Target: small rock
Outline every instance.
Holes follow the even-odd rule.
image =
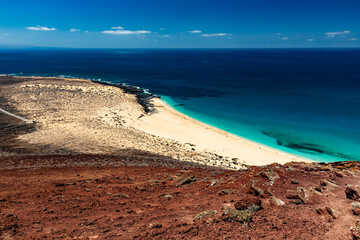
[[[118,193],[116,194],[115,194],[112,196],[113,198],[124,197],[129,199],[129,196],[126,194],[122,193]]]
[[[240,210],[234,209],[230,207],[225,207],[223,215],[223,220],[226,221],[237,221],[247,225],[251,222],[252,218],[252,214],[247,210]]]
[[[299,184],[298,180],[296,179],[292,179],[291,182],[291,184]]]
[[[90,189],[85,188],[84,190],[87,192],[90,192]]]
[[[297,191],[299,196],[301,200],[305,203],[307,203],[309,199],[309,195],[307,190],[303,188],[299,187],[298,186]]]
[[[292,190],[288,190],[287,189],[286,198],[291,199],[298,199],[300,198],[297,192]]]
[[[211,186],[215,186],[218,182],[218,180],[211,180]]]
[[[360,202],[352,202],[351,205],[353,208],[359,208],[360,210]]]
[[[325,186],[338,187],[338,185],[334,183],[324,179],[321,179],[320,182],[321,186]]]
[[[356,223],[355,227],[351,227],[350,229],[352,237],[353,240],[360,240],[360,223],[358,219],[356,222]]]
[[[232,193],[233,191],[229,189],[222,189],[224,190],[220,190],[218,193],[219,196],[227,195]]]
[[[217,211],[215,210],[207,210],[205,211],[204,211],[198,214],[194,217],[194,220],[198,220],[203,218],[206,217],[212,217],[216,215],[217,213]]]
[[[271,167],[269,170],[258,173],[257,175],[260,175],[267,178],[271,181],[273,181],[279,178],[279,176]]]
[[[189,177],[181,179],[179,183],[175,186],[178,187],[189,184],[194,183],[192,182],[197,182],[197,179],[193,176],[191,177]]]
[[[338,217],[339,216],[335,213],[334,209],[330,208],[331,207],[326,207],[326,209],[329,214],[330,215],[334,218],[332,219],[337,219]]]
[[[354,208],[353,210],[352,208],[353,215],[359,216],[360,214],[360,209],[358,208]]]
[[[270,204],[274,206],[280,206],[285,205],[285,202],[280,199],[275,197],[276,196],[270,196]]]
[[[289,199],[301,200],[303,203],[307,203],[309,199],[309,195],[307,190],[303,188],[299,187],[298,186],[297,191],[289,190],[287,191],[286,196]],[[300,203],[298,200],[297,203]]]
[[[360,191],[359,186],[355,185],[357,186],[352,185],[348,185],[347,187],[346,185],[345,193],[347,198],[350,199],[356,200],[360,198]]]
[[[162,228],[162,225],[158,223],[151,223],[150,222],[149,227],[154,229],[158,228]]]
[[[326,211],[325,207],[318,207],[317,209],[316,207],[316,212],[320,215],[326,215],[327,213],[327,209]]]
[[[169,199],[173,198],[173,196],[169,194],[165,194],[167,195],[161,195],[160,197]]]
[[[320,207],[316,208],[316,212],[320,215],[326,216],[324,215],[330,215],[333,219],[337,219],[338,217],[339,216],[335,213],[334,209],[331,208],[327,206],[325,207]]]
[[[259,196],[263,198],[264,198],[264,195],[265,193],[263,189],[259,187],[255,186],[255,181],[250,188],[250,190],[254,192],[255,196]]]
[[[255,212],[263,208],[261,206],[262,202],[259,198],[252,196],[247,196],[245,195],[241,200],[236,202],[234,206],[236,210],[247,210],[251,212]]]

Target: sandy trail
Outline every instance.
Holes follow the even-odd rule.
[[[9,112],[1,108],[0,107],[0,112],[4,112],[3,113],[18,119],[24,121],[26,123],[33,123],[33,121],[31,120],[26,119],[22,117]]]

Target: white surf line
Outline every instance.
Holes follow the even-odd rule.
[[[2,112],[10,116],[14,117],[23,121],[27,123],[34,123],[34,121],[30,120],[24,118],[9,112],[5,110],[0,108],[0,112]]]

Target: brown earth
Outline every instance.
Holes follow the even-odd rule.
[[[148,154],[139,152],[130,157],[122,156],[90,155],[44,156],[18,156],[2,157],[0,161],[0,239],[193,239],[352,239],[350,227],[354,227],[357,219],[352,203],[358,201],[359,188],[348,188],[346,195],[346,185],[358,185],[360,164],[356,162],[346,162],[334,164],[303,163],[275,164],[263,167],[251,167],[247,170],[235,171],[210,168],[204,166],[153,157],[147,158]],[[358,234],[354,228],[354,235]]]

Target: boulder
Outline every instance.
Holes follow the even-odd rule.
[[[276,196],[270,196],[270,204],[273,206],[281,206],[285,205],[285,202],[280,199],[275,197]]]
[[[360,240],[360,224],[358,219],[355,226],[350,228],[351,234],[353,240]]]
[[[198,214],[194,217],[194,221],[196,220],[203,219],[205,217],[211,217],[216,216],[217,212],[216,210],[208,210],[204,211]]]
[[[345,191],[346,196],[349,200],[350,199],[356,200],[360,198],[360,189],[358,185],[347,185]]]
[[[223,214],[223,220],[226,221],[235,221],[240,222],[246,225],[247,225],[251,222],[252,218],[252,214],[247,210],[239,210],[229,207],[225,207]]]
[[[261,206],[262,201],[258,198],[250,195],[245,195],[242,199],[236,202],[234,206],[236,210],[247,210],[251,212],[255,212],[263,208]]]
[[[297,191],[289,190],[287,191],[286,196],[289,199],[301,200],[302,203],[307,203],[309,199],[309,194],[308,190],[307,190],[303,188],[299,187],[298,186]],[[297,203],[300,203],[298,200]]]
[[[191,177],[189,177],[181,179],[179,182],[176,186],[176,187],[180,187],[184,185],[191,184],[189,183],[197,182],[197,179],[193,176]]]
[[[220,196],[231,194],[233,191],[229,189],[223,189],[219,191],[218,194]]]

